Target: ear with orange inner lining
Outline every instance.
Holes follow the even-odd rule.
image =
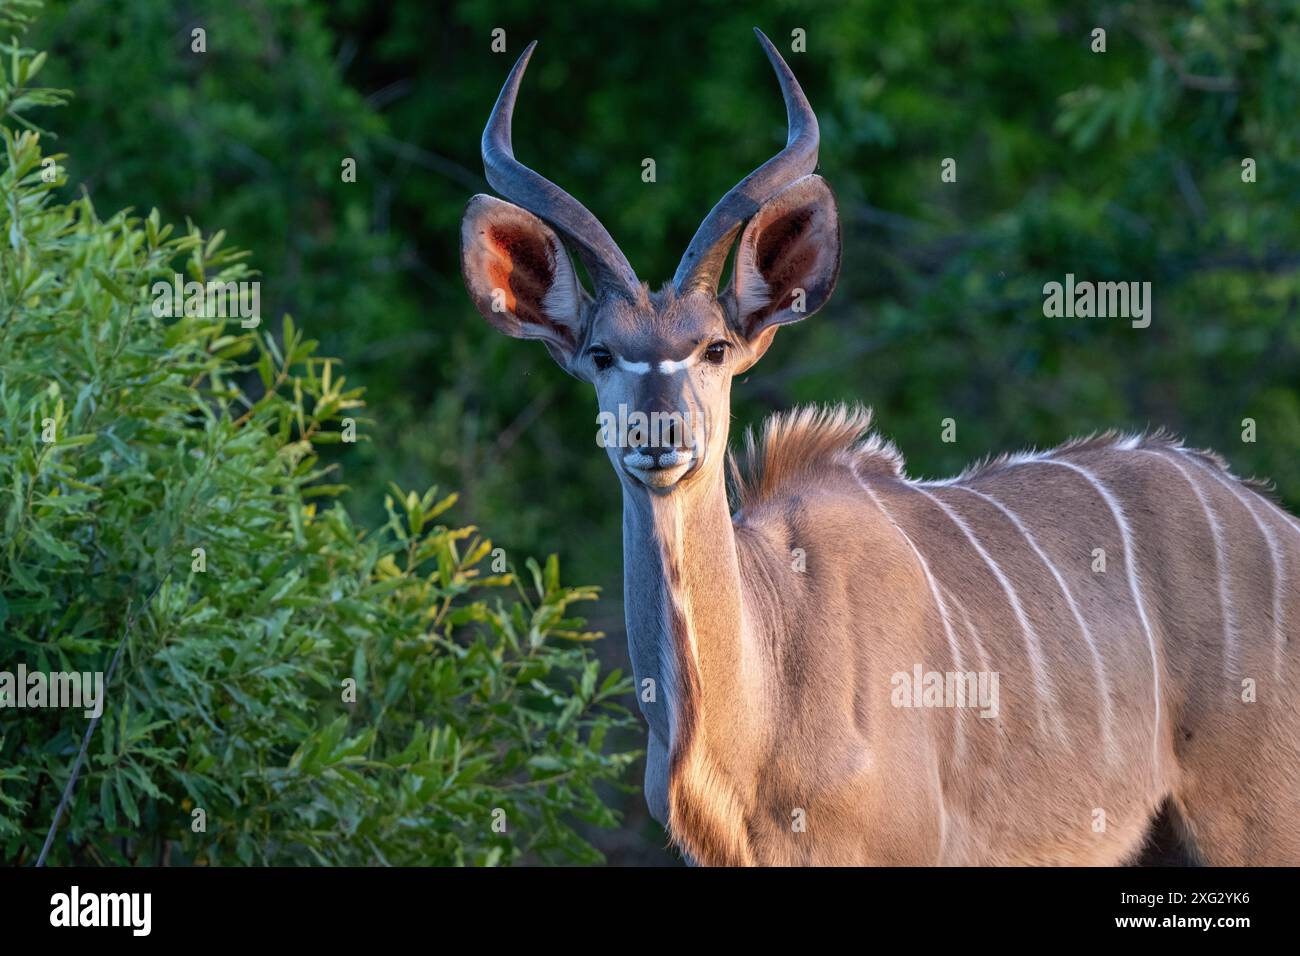
[[[493,327],[511,337],[542,340],[562,366],[572,359],[581,341],[582,302],[579,284],[570,257],[555,232],[538,217],[516,205],[482,194],[474,196],[467,206],[461,229],[462,269],[465,283],[478,310]]]
[[[778,327],[810,316],[824,305],[836,285],[840,263],[841,246],[836,202],[828,185],[821,177],[811,173],[791,183],[764,204],[745,227],[737,249],[732,285],[720,296],[736,329],[751,345],[751,358],[741,371],[753,364],[767,350]]]

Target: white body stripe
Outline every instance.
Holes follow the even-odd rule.
[[[955,607],[960,615],[963,624],[970,637],[980,663],[981,670],[986,673],[992,672],[985,650],[978,631],[970,620],[969,616],[960,600],[947,588],[942,588],[948,607]]]
[[[1245,506],[1264,537],[1269,549],[1273,567],[1273,624],[1275,644],[1275,655],[1273,675],[1276,680],[1280,675],[1285,641],[1285,631],[1283,625],[1284,610],[1282,600],[1284,588],[1283,559],[1276,539],[1269,527],[1262,521],[1251,498],[1251,493],[1242,494],[1235,484],[1209,466],[1189,455],[1189,459],[1202,471],[1209,474],[1225,487]]]
[[[1064,578],[1019,517],[1007,507],[991,496],[965,485],[955,485],[958,489],[975,495],[995,507],[1009,519],[1026,540],[1037,556],[1051,572],[1069,607],[1071,612],[1092,655],[1100,699],[1099,719],[1101,724],[1104,743],[1108,757],[1115,757],[1113,734],[1113,713],[1111,693],[1105,674],[1103,659],[1095,640]]]
[[[1227,575],[1227,553],[1221,523],[1198,484],[1178,460],[1176,456],[1165,455],[1149,449],[1142,449],[1143,453],[1151,455],[1172,465],[1177,469],[1194,492],[1205,514],[1215,545],[1215,556],[1219,595],[1223,614],[1224,636],[1224,668],[1226,677],[1234,678],[1237,672],[1237,638],[1238,630],[1230,593],[1230,587]]]
[[[966,632],[969,636],[974,647],[981,671],[986,674],[992,674],[995,670],[990,664],[987,654],[977,629],[971,621],[969,616],[960,600],[948,588],[941,588],[946,600],[947,606],[956,608]],[[1004,733],[998,733],[993,735],[1000,749],[1006,744],[1006,737]]]
[[[1044,700],[1051,711],[1058,735],[1063,732],[1053,693],[1050,679],[1046,673],[1040,640],[1021,603],[1015,588],[995,560],[978,540],[969,526],[955,511],[929,491],[916,486],[909,486],[939,507],[952,522],[959,528],[994,575],[1006,595],[1024,635],[1026,648],[1037,694],[1040,731],[1046,733],[1043,710]]]
[[[947,803],[937,761],[931,761],[931,768],[933,792],[935,793],[939,819],[939,843],[934,866],[942,865],[946,858],[949,829],[949,816],[947,808]]]
[[[1072,463],[1052,458],[1043,458],[1034,462],[1067,468],[1083,476],[1101,496],[1109,508],[1120,530],[1124,553],[1125,568],[1129,585],[1148,646],[1151,659],[1154,707],[1152,741],[1153,773],[1159,773],[1159,742],[1161,723],[1161,692],[1158,657],[1154,637],[1146,610],[1134,557],[1134,549],[1130,530],[1120,503],[1114,496],[1090,471]]]
[[[935,579],[925,558],[906,531],[901,527],[879,497],[861,477],[854,471],[854,476],[881,512],[899,532],[916,557],[923,572],[941,618],[944,632],[953,657],[954,669],[958,671],[964,670],[961,660],[960,651],[951,623],[947,608]],[[954,724],[956,728],[957,742],[956,746],[959,762],[965,752],[964,730],[959,712],[954,714]]]

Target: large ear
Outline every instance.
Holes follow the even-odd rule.
[[[462,270],[466,286],[478,310],[491,325],[507,335],[518,338],[544,340],[552,354],[563,366],[571,361],[581,341],[582,299],[576,274],[568,254],[555,232],[535,215],[515,205],[480,193],[468,202],[461,229]]]
[[[829,298],[838,277],[841,248],[836,202],[828,184],[819,176],[810,174],[792,182],[760,208],[745,228],[737,250],[729,304],[736,330],[756,347],[765,350],[778,326],[805,318],[817,311]]]

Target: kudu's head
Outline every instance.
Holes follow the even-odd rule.
[[[785,148],[731,189],[708,214],[690,243],[671,282],[655,294],[642,284],[606,229],[571,195],[514,159],[510,122],[521,80],[535,43],[523,52],[502,89],[483,134],[482,151],[488,182],[511,202],[480,194],[468,203],[461,232],[463,276],[476,306],[494,328],[516,338],[540,339],[565,371],[596,386],[602,422],[616,423],[616,440],[603,440],[624,486],[666,493],[700,473],[706,463],[719,467],[725,452],[731,377],[753,365],[769,347],[778,326],[809,316],[823,305],[835,285],[840,261],[839,225],[834,198],[826,182],[815,174],[819,140],[818,121],[791,71],[768,38],[756,31],[781,84],[790,130]],[[582,286],[562,239],[580,256],[594,286],[591,294]],[[729,285],[719,293],[719,278],[736,237],[742,231]]]

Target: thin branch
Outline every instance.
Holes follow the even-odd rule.
[[[39,867],[45,866],[46,859],[56,835],[60,822],[70,800],[92,737],[102,715],[102,711],[91,719],[84,734],[80,749],[52,821],[39,857],[35,865]],[[128,637],[135,623],[139,609],[149,605],[171,573],[170,568],[158,581],[144,602],[134,610],[129,611],[127,621],[105,678],[104,693],[108,691]]]
[[[556,388],[551,384],[538,394],[500,434],[487,460],[492,464],[503,456],[542,413],[551,402]]]
[[[1190,72],[1186,67],[1184,59],[1174,50],[1159,32],[1135,23],[1132,29],[1142,42],[1160,56],[1177,74],[1181,83],[1185,88],[1208,92],[1224,93],[1238,91],[1237,81],[1232,76],[1208,76]]]
[[[483,191],[488,188],[485,178],[460,164],[410,143],[405,142],[389,136],[380,136],[375,139],[378,144],[401,158],[443,175],[465,187],[477,191]]]
[[[415,87],[415,81],[410,78],[404,78],[395,81],[370,94],[366,98],[367,104],[375,110],[381,110],[393,102],[409,94]]]

